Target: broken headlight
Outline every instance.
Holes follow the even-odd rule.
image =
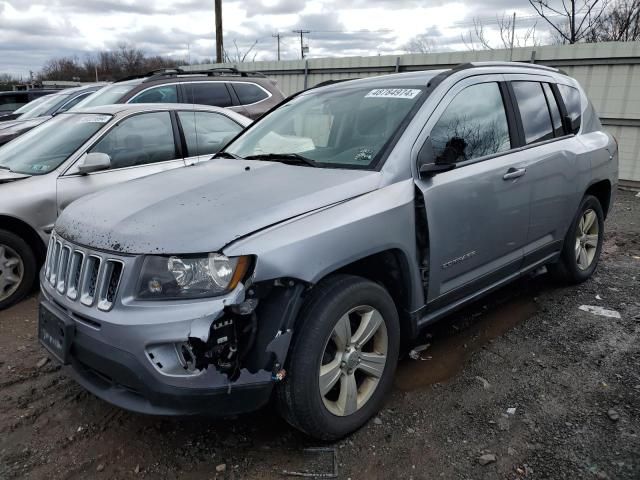
[[[246,275],[251,258],[244,256],[230,258],[218,253],[211,253],[205,256],[200,255],[170,256],[147,256],[144,261],[137,290],[137,297],[141,299],[180,299],[210,297],[219,295],[232,291]]]

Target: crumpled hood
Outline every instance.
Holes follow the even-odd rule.
[[[85,197],[71,204],[60,216],[55,227],[57,233],[72,242],[95,248],[126,253],[184,254],[218,251],[234,240],[269,226],[314,210],[375,190],[379,185],[382,173],[370,171],[316,168],[281,164],[273,162],[216,159],[191,167],[181,168],[125,183]]]

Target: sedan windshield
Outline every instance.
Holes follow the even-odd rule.
[[[119,103],[122,97],[136,87],[137,83],[118,84],[118,83],[103,88],[90,95],[70,109],[68,111],[76,111],[81,108],[108,105]]]
[[[26,113],[31,111],[31,110],[39,108],[44,102],[48,102],[51,97],[55,95],[49,94],[37,98],[24,105],[13,112],[14,115],[18,116]]]
[[[111,115],[93,114],[61,114],[8,143],[0,148],[0,169],[7,169],[17,173],[36,175],[46,174],[59,166],[66,160],[84,143],[111,119]]]
[[[386,146],[400,129],[403,121],[425,96],[423,87],[401,88],[346,88],[323,91],[311,91],[296,98],[275,110],[240,137],[226,149],[226,153],[244,158],[264,160],[291,162],[297,158],[315,166],[329,167],[373,169],[378,163]]]
[[[65,102],[69,98],[71,97],[71,93],[62,93],[58,94],[48,95],[43,97],[43,101],[33,108],[19,116],[18,119],[23,120],[38,117],[44,115],[46,115],[49,110],[58,106]]]

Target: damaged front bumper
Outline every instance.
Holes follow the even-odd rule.
[[[270,295],[251,316],[255,329],[239,338],[239,349],[249,347],[235,367],[225,369],[225,362],[203,364],[201,356],[207,345],[215,346],[220,343],[221,333],[214,340],[212,333],[215,325],[228,326],[235,316],[229,308],[243,302],[247,296],[242,285],[226,296],[187,302],[141,302],[126,298],[118,302],[111,311],[105,312],[71,301],[50,284],[41,273],[41,295],[40,308],[59,319],[73,331],[64,359],[65,367],[80,384],[99,398],[127,410],[148,414],[167,415],[190,415],[197,414],[223,416],[256,410],[268,402],[275,382],[282,378],[282,370],[291,335],[287,326],[295,312],[294,305],[302,289],[289,288]],[[221,354],[228,355],[229,349],[220,349]]]

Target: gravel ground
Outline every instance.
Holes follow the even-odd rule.
[[[481,479],[640,479],[640,198],[629,192],[619,192],[614,210],[606,225],[607,235],[601,263],[593,279],[577,287],[556,286],[544,275],[511,286],[435,325],[421,340],[431,345],[420,353],[422,360],[402,360],[393,392],[383,411],[359,432],[333,445],[319,445],[291,429],[269,408],[257,413],[227,420],[158,418],[137,415],[114,408],[87,393],[65,376],[36,343],[36,296],[0,315],[0,478],[72,479],[89,478],[258,478],[262,480],[284,478],[283,470],[313,473],[332,472],[334,451],[339,478],[346,479]],[[580,305],[600,306],[620,312],[620,319],[602,317],[579,309]],[[305,451],[305,447],[325,447],[321,450]]]

